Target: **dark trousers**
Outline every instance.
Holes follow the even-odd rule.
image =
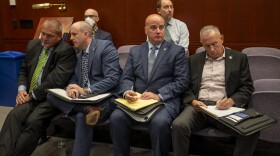
[[[170,149],[171,145],[171,136],[170,127],[173,119],[172,118],[168,111],[164,108],[158,112],[154,116],[150,121],[148,124],[141,124],[141,126],[145,126],[148,127],[150,135],[150,139],[152,144],[152,149],[155,156],[168,156],[169,154]],[[119,109],[115,109],[111,115],[110,120],[110,131],[114,148],[114,156],[129,156],[130,154],[130,142],[129,144],[130,136],[130,132],[133,125],[140,124],[133,120],[128,116],[121,110]]]
[[[177,156],[185,156],[189,154],[189,147],[191,135],[192,132],[195,132],[200,130],[206,127],[211,124],[220,129],[226,132],[235,137],[236,137],[236,140],[234,149],[233,156],[252,156],[257,143],[258,138],[260,133],[256,133],[248,136],[242,136],[226,127],[225,126],[204,114],[196,110],[192,106],[188,105],[184,109],[180,115],[175,119],[172,125],[172,140],[174,155]]]
[[[57,112],[54,108],[45,101],[38,103],[34,101],[28,103],[16,106],[15,108],[11,110],[7,116],[0,133],[0,150],[1,156],[30,156],[35,149],[41,136],[44,134],[47,127],[51,119]]]
[[[92,142],[94,130],[94,126],[90,126],[86,124],[85,119],[85,114],[84,110],[87,105],[79,103],[73,103],[62,100],[59,98],[48,93],[47,98],[51,105],[52,105],[63,112],[64,114],[69,115],[74,115],[76,120],[75,135],[74,148],[73,146],[72,156],[89,156],[91,147],[92,146]],[[115,107],[111,105],[112,98],[108,98],[108,99],[103,100],[100,104],[103,110],[102,109],[101,117],[99,121],[99,123],[104,121],[108,119],[112,111]]]

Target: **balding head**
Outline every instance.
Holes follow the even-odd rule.
[[[99,16],[97,11],[93,9],[89,8],[91,9],[87,9],[84,14],[84,19],[88,18],[88,17],[93,19],[95,22],[96,24],[99,20]]]
[[[89,37],[92,37],[92,33],[90,33],[92,32],[92,28],[91,27],[87,22],[83,21],[77,21],[79,22],[75,22],[74,25],[73,23],[70,29],[75,28],[79,30],[81,32],[90,32],[89,34]]]
[[[217,27],[213,25],[209,25],[204,27],[203,27],[200,32],[200,36],[201,42],[207,53],[210,58],[216,59],[222,56],[224,52],[223,44],[224,38],[223,34],[222,36],[221,34],[218,28],[219,27]]]
[[[48,19],[43,23],[42,27],[40,37],[42,44],[42,46],[47,47],[52,47],[56,45],[61,39],[62,35],[62,26],[60,22],[58,20],[54,19]]]
[[[78,21],[80,22],[76,22],[73,24],[72,25],[70,29],[71,38],[70,38],[73,43],[75,48],[82,49],[86,50],[85,49],[87,48],[91,41],[93,36],[92,35],[92,28],[87,22],[83,21]]]
[[[164,29],[164,20],[160,15],[156,14],[152,14],[148,16],[145,21],[145,33],[148,37],[149,42],[154,45],[157,45],[161,43],[164,39],[165,32]]]

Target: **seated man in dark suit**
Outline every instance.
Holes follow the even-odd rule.
[[[66,89],[67,95],[72,98],[76,98],[80,95],[86,95],[90,93],[97,94],[108,92],[113,92],[118,84],[121,73],[118,54],[116,49],[110,41],[92,38],[91,27],[87,22],[81,21],[73,24],[70,29],[71,41],[73,42],[74,46],[79,52],[77,55],[78,61],[76,65],[75,71]],[[112,111],[115,107],[111,105],[111,97],[103,100],[95,106],[92,106],[80,103],[73,103],[62,100],[54,96],[49,94],[47,98],[51,104],[62,111],[65,115],[76,115],[76,120],[75,139],[72,156],[89,156],[92,143],[94,125],[108,119]]]
[[[145,33],[148,38],[147,42],[135,47],[131,48],[124,70],[121,80],[119,92],[119,96],[123,96],[127,100],[132,102],[137,100],[135,91],[141,93],[141,99],[154,99],[165,103],[165,107],[158,111],[147,124],[141,124],[149,129],[154,155],[159,156],[168,156],[169,154],[171,143],[171,130],[170,128],[172,121],[178,116],[181,103],[180,95],[188,89],[189,83],[189,72],[187,59],[185,56],[185,49],[182,47],[168,42],[164,40],[164,35],[165,31],[164,26],[164,20],[160,15],[152,14],[147,17],[145,23]],[[122,110],[117,109],[111,114],[110,121],[110,130],[114,148],[114,156],[126,156],[130,155],[129,135],[132,126],[139,123],[133,120]]]
[[[0,156],[30,156],[37,146],[39,139],[43,135],[52,117],[56,115],[57,111],[49,105],[46,99],[47,94],[46,89],[53,88],[64,88],[73,73],[76,62],[76,54],[71,45],[61,39],[62,37],[62,26],[59,21],[52,19],[48,19],[43,23],[41,32],[40,39],[36,39],[29,42],[27,48],[25,60],[22,64],[18,80],[18,93],[16,97],[16,106],[8,115],[5,121],[0,134]]]
[[[93,36],[97,39],[106,40],[111,40],[109,41],[113,42],[112,37],[112,35],[110,33],[100,29],[99,27],[98,29],[97,23],[100,19],[98,15],[98,12],[96,10],[92,9],[87,9],[85,12],[84,17],[86,22],[88,22],[92,27]]]
[[[259,133],[254,134],[246,137],[240,136],[229,129],[225,129],[222,124],[216,124],[215,120],[204,114],[196,110],[195,107],[200,106],[215,105],[219,109],[228,109],[233,106],[245,108],[249,102],[254,88],[249,69],[248,60],[246,55],[242,53],[234,51],[230,49],[224,48],[223,43],[224,36],[220,34],[219,29],[215,26],[210,25],[202,28],[200,32],[200,36],[201,42],[206,51],[195,54],[189,58],[191,78],[191,84],[189,90],[186,92],[183,100],[185,107],[183,111],[174,121],[172,125],[172,137],[174,154],[177,156],[185,156],[189,154],[189,146],[191,133],[199,130],[210,124],[213,124],[217,127],[223,129],[227,132],[237,137],[236,140],[233,156],[250,156],[252,155],[256,145]]]

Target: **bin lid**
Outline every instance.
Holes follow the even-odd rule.
[[[26,54],[21,52],[15,51],[6,51],[4,52],[0,52],[0,60],[1,58],[10,59],[14,59],[21,58],[25,57]]]

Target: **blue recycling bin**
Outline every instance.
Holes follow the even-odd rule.
[[[21,67],[21,65],[25,57],[25,53],[20,52],[16,51],[6,51],[4,52],[0,52],[0,105],[3,106],[15,106],[16,103],[15,100],[18,90],[18,77]]]

